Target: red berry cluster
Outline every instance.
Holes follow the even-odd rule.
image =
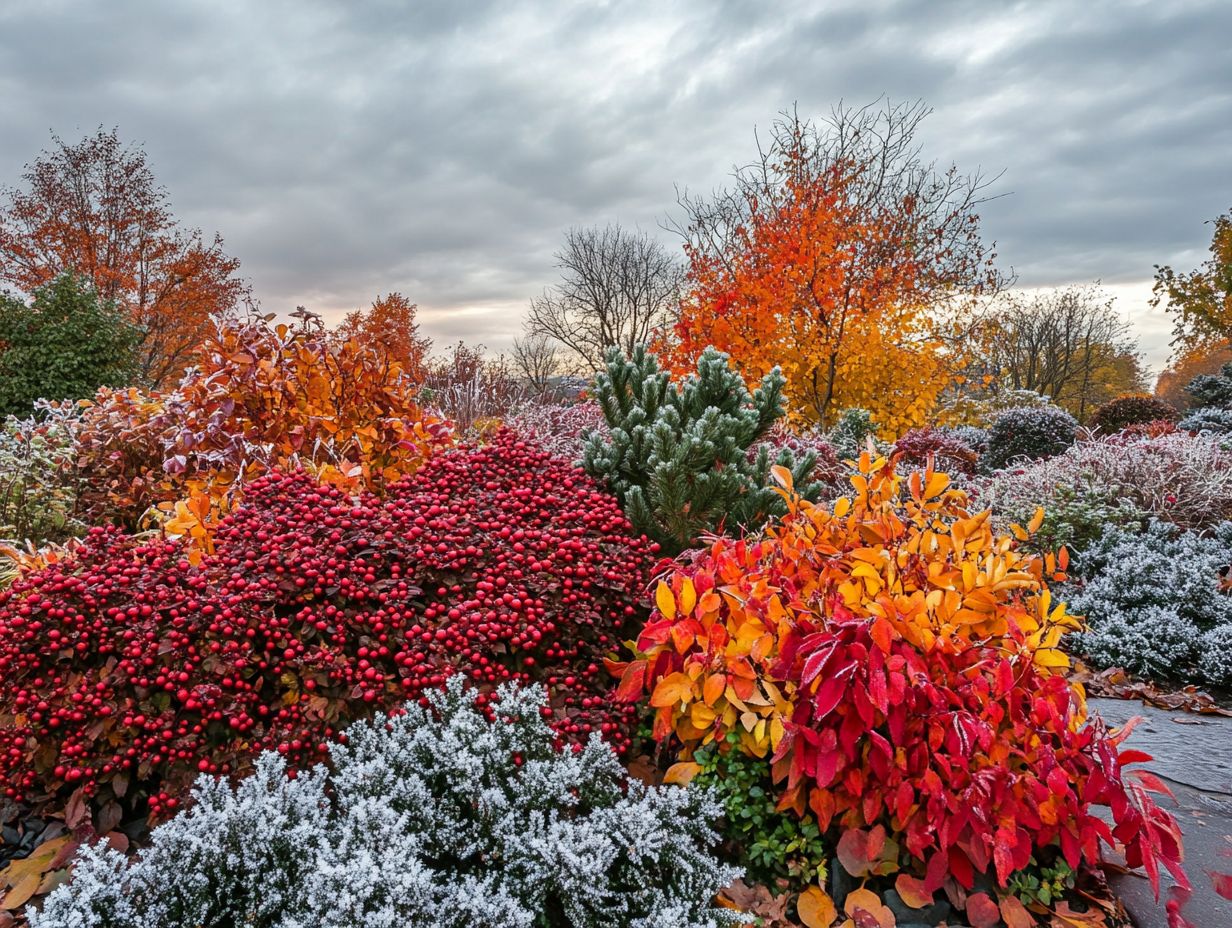
[[[0,597],[0,785],[9,799],[49,807],[61,805],[78,786],[97,804],[147,800],[154,816],[170,810],[198,772],[241,773],[260,749],[277,749],[299,764],[319,759],[328,740],[355,718],[395,707],[460,670],[483,688],[508,680],[543,682],[549,687],[553,725],[569,741],[600,731],[623,750],[634,708],[610,703],[602,658],[645,619],[644,595],[657,562],[657,546],[636,538],[613,498],[571,464],[531,447],[506,430],[488,446],[464,448],[433,458],[419,473],[392,485],[384,496],[349,497],[302,474],[271,473],[250,483],[243,505],[219,526],[215,553],[193,568],[175,542],[140,542],[112,529],[93,529],[77,557],[23,577]]]

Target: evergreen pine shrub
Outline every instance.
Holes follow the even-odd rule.
[[[770,469],[777,464],[791,470],[797,489],[814,500],[820,488],[810,480],[817,456],[807,450],[798,458],[785,447],[773,455],[764,443],[751,456],[748,451],[761,442],[784,411],[782,390],[786,381],[776,367],[752,394],[721,352],[708,347],[698,359],[697,373],[679,382],[659,366],[656,356],[639,346],[629,358],[616,348],[607,353],[605,370],[596,377],[594,392],[609,429],[589,433],[583,446],[583,467],[590,475],[605,481],[618,498],[634,529],[661,543],[670,554],[692,547],[705,532],[761,527],[768,518],[784,511],[781,498],[771,484]]]

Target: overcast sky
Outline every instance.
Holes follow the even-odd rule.
[[[1193,266],[1204,258],[1212,217],[1232,206],[1232,10],[1231,2],[875,2],[827,3],[723,2],[313,2],[306,0],[81,3],[5,0],[0,5],[0,185],[12,184],[55,132],[70,141],[103,125],[144,146],[182,221],[223,235],[266,310],[286,311],[301,303],[332,318],[394,289],[419,303],[425,331],[440,343],[463,338],[501,349],[517,334],[527,300],[554,280],[553,255],[567,226],[615,221],[655,230],[674,204],[676,185],[705,192],[753,154],[754,132],[795,102],[803,115],[825,115],[835,103],[923,99],[936,110],[922,129],[926,155],[969,171],[1004,172],[984,215],[984,233],[1025,287],[1103,280],[1139,330],[1148,359],[1157,366],[1167,354],[1168,320],[1147,305],[1153,263]]]

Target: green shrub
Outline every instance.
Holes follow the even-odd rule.
[[[35,547],[61,542],[84,533],[86,526],[75,518],[77,491],[75,434],[79,423],[79,408],[70,404],[42,404],[34,417],[23,419],[10,417],[0,424],[0,539],[20,543],[31,542]]]
[[[30,305],[9,296],[0,296],[0,386],[0,415],[30,415],[38,400],[84,399],[93,396],[100,386],[125,386],[135,379],[138,368],[136,351],[144,330],[130,323],[113,303],[101,301],[87,279],[69,271],[34,292]]]
[[[749,450],[763,441],[783,412],[782,391],[785,381],[776,367],[751,395],[740,376],[729,367],[727,356],[710,347],[699,357],[697,373],[679,382],[660,369],[657,358],[639,345],[631,358],[614,348],[606,355],[606,369],[596,377],[594,393],[609,428],[587,434],[583,449],[583,469],[609,485],[636,530],[659,542],[672,555],[692,546],[707,532],[760,527],[768,518],[784,511],[782,500],[771,484],[770,469],[777,464],[791,471],[797,490],[812,500],[821,490],[810,478],[817,458],[807,451],[797,459],[789,449],[781,448],[773,458],[765,443],[750,455]]]
[[[879,425],[873,420],[870,411],[860,408],[848,408],[841,412],[836,423],[827,436],[842,460],[858,459],[859,455],[866,450],[868,441],[872,439],[877,448],[876,436]]]
[[[791,810],[779,811],[777,807],[778,788],[773,783],[770,760],[753,757],[738,749],[739,738],[733,734],[728,736],[732,748],[722,753],[712,744],[695,752],[694,760],[702,766],[692,785],[710,788],[725,812],[720,830],[729,854],[744,867],[752,880],[772,888],[801,891],[811,885],[825,885],[828,852],[816,820],[810,812],[802,816]]]

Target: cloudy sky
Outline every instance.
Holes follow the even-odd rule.
[[[461,338],[501,349],[517,333],[527,300],[554,279],[553,254],[566,227],[616,221],[657,231],[681,187],[707,191],[753,154],[754,132],[795,102],[802,114],[825,115],[835,103],[922,99],[934,108],[920,139],[930,158],[1003,175],[983,212],[985,234],[1024,287],[1102,280],[1138,328],[1149,360],[1157,366],[1167,354],[1168,319],[1147,305],[1153,263],[1193,266],[1203,258],[1211,219],[1232,203],[1232,2],[1207,2],[892,2],[671,2],[393,0],[349,3],[302,0],[175,2],[4,0],[0,14],[0,185],[12,184],[55,132],[72,141],[102,124],[143,145],[181,220],[224,235],[266,310],[286,311],[301,303],[332,317],[394,289],[419,302],[426,332],[442,343]]]

